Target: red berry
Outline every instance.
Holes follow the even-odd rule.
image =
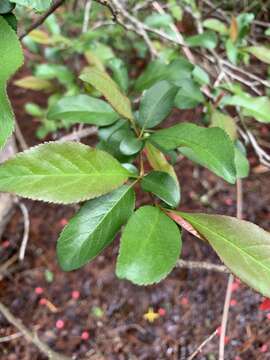
[[[90,337],[89,332],[87,331],[83,331],[81,335],[81,339],[87,341]]]
[[[60,221],[60,225],[63,226],[67,225],[68,221],[66,218],[62,218]]]
[[[57,329],[61,329],[64,328],[65,323],[64,322],[64,321],[60,319],[56,321],[56,325],[55,325]]]
[[[268,346],[269,345],[265,344],[261,346],[260,351],[262,353],[264,353],[268,351]]]
[[[188,305],[189,303],[189,299],[187,297],[183,297],[181,300],[181,304],[184,305]]]
[[[39,304],[42,305],[46,305],[47,303],[47,299],[46,298],[42,298],[39,300]]]
[[[239,284],[239,283],[235,281],[235,282],[232,283],[231,288],[232,293],[233,292],[238,290],[240,285]]]
[[[10,241],[7,240],[2,243],[2,248],[8,248],[10,245]]]
[[[76,300],[79,299],[80,295],[80,292],[76,290],[72,291],[72,299]]]
[[[37,295],[41,295],[44,291],[42,287],[37,287],[35,288],[35,292]]]
[[[158,310],[158,314],[161,316],[165,316],[166,314],[166,310],[163,308],[159,308]]]
[[[232,299],[230,302],[230,306],[234,306],[237,305],[237,300],[236,299]]]
[[[224,201],[225,204],[229,206],[231,206],[233,204],[233,200],[230,198],[225,198]]]
[[[270,320],[270,313],[269,313],[266,315],[268,320]]]
[[[265,310],[270,310],[270,300],[269,298],[265,298],[263,302],[260,304],[259,309],[260,310],[264,311]]]

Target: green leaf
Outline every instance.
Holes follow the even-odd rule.
[[[129,120],[133,120],[133,117],[130,100],[126,96],[122,94],[118,86],[110,77],[106,72],[104,72],[97,68],[91,67],[93,68],[87,68],[84,73],[80,75],[80,79],[90,84],[96,88],[99,92],[103,94],[105,98],[109,101],[113,108],[121,115]]]
[[[127,69],[124,63],[121,59],[117,58],[113,58],[108,61],[107,65],[113,73],[113,78],[117,83],[122,91],[125,93],[127,92],[129,84],[129,80],[128,73]]]
[[[113,123],[118,119],[119,119],[119,115],[115,112],[109,104],[102,100],[91,97],[87,95],[77,95],[73,96],[68,96],[62,98],[51,106],[48,111],[47,115],[48,119],[59,119],[67,121],[71,123],[80,123],[93,124],[99,126],[104,126],[109,125]]]
[[[222,129],[216,128],[205,128],[189,123],[182,123],[169,128],[158,131],[150,137],[150,141],[166,151],[172,150],[179,147],[181,152],[188,157],[211,170],[217,175],[223,178],[230,183],[235,183],[236,177],[236,172],[234,162],[234,151],[233,144],[227,134]]]
[[[209,85],[210,83],[210,79],[208,74],[205,70],[200,67],[196,65],[193,71],[192,72],[193,79],[197,82],[202,85]]]
[[[257,97],[253,97],[248,94],[244,93],[236,95],[232,96],[225,97],[223,104],[226,105],[230,105],[239,106],[243,109],[243,113],[245,116],[254,117],[257,121],[265,123],[270,123],[270,102],[269,98],[265,96]]]
[[[135,205],[135,195],[134,190],[129,186],[125,185],[110,193],[96,199],[90,200],[84,204],[77,214],[72,218],[59,237],[57,245],[57,255],[61,268],[66,271],[77,269],[93,259],[99,254],[111,243],[123,224],[125,224],[132,213]]]
[[[120,144],[120,151],[125,155],[132,155],[137,153],[142,149],[143,145],[143,141],[136,137],[135,138],[134,134],[131,132],[124,137]]]
[[[0,191],[14,193],[31,199],[48,201],[56,203],[71,203],[78,202],[93,198],[107,193],[122,185],[128,178],[129,172],[122,167],[112,156],[102,151],[96,150],[80,143],[70,142],[61,143],[57,142],[50,142],[34,147],[19,154],[3,163],[0,167]]]
[[[167,81],[163,80],[163,81],[158,82],[149,89],[145,91],[141,100],[139,112],[138,122],[141,128],[145,129],[154,127],[164,120],[168,116],[172,109],[174,105],[174,99],[177,92],[178,88]]]
[[[72,84],[74,80],[74,76],[73,74],[66,66],[57,64],[48,64],[45,63],[38,65],[35,70],[35,76],[39,78],[47,80],[51,80],[56,78],[59,82],[65,85],[67,85]]]
[[[23,52],[19,41],[15,32],[1,15],[0,18],[0,56],[1,60],[0,73],[0,107],[1,111],[0,120],[0,150],[4,145],[11,134],[14,128],[14,115],[7,95],[6,88],[6,83],[14,74],[23,63]]]
[[[159,171],[168,173],[171,177],[175,180],[179,187],[177,175],[176,174],[174,168],[167,160],[163,153],[160,151],[153,145],[149,142],[147,142],[145,146],[145,153],[148,161],[153,169]]]
[[[8,14],[9,13],[14,9],[15,5],[16,4],[12,4],[9,0],[1,0],[0,5],[0,15]]]
[[[191,73],[194,68],[192,64],[182,57],[178,59],[173,61],[169,64],[167,64],[158,60],[151,62],[147,67],[140,77],[136,80],[135,85],[135,91],[142,91],[150,87],[158,81],[165,80],[169,81],[175,84],[176,83],[181,81],[184,79],[191,77]]]
[[[171,177],[168,173],[164,172],[157,171],[153,171],[148,174],[142,178],[141,182],[141,186],[144,191],[152,192],[154,194],[170,206],[176,208],[180,201],[180,194],[179,187],[174,178]]]
[[[9,0],[12,2],[23,6],[28,7],[35,10],[39,12],[42,12],[48,9],[52,3],[52,0]]]
[[[180,89],[177,93],[175,99],[175,106],[179,108],[180,109],[188,109],[196,107],[199,104],[204,102],[204,97],[201,91],[200,90],[200,86],[193,81],[189,80],[185,80],[181,83],[181,87]]]
[[[144,206],[135,212],[129,220],[124,230],[121,238],[119,254],[117,262],[116,273],[119,278],[125,278],[138,285],[148,285],[159,282],[169,274],[175,265],[180,254],[181,250],[181,234],[176,224],[159,209],[151,206]]]
[[[29,102],[25,104],[25,111],[30,115],[34,117],[40,117],[44,116],[45,111],[38,105],[34,103]]]
[[[6,21],[17,34],[17,20],[16,16],[12,13],[10,13],[2,15],[3,17]]]
[[[232,117],[217,110],[215,110],[211,115],[211,126],[214,127],[218,127],[224,130],[229,136],[232,140],[233,141],[237,139],[237,129],[236,124]]]
[[[250,169],[249,162],[246,155],[246,150],[240,141],[236,141],[235,148],[235,164],[236,168],[237,178],[244,178],[248,177]]]
[[[208,29],[215,31],[221,34],[222,35],[227,35],[228,33],[228,29],[224,23],[219,20],[214,18],[209,18],[211,19],[205,19],[207,20],[203,21],[203,26]]]
[[[216,47],[217,43],[217,36],[215,32],[211,31],[206,31],[201,34],[196,35],[186,38],[186,42],[188,46],[193,47],[201,47],[209,49],[213,49]]]
[[[231,63],[235,65],[237,64],[238,56],[238,49],[231,39],[228,39],[225,44],[226,49],[226,53],[228,58]]]
[[[270,64],[270,48],[268,48],[264,46],[251,46],[244,49],[249,53],[253,55],[260,60],[265,63]]]
[[[244,282],[267,297],[270,297],[270,234],[253,223],[226,216],[218,215],[196,214],[192,214],[180,212],[180,215],[194,227],[202,236],[208,240],[211,245],[228,268],[238,277]]]

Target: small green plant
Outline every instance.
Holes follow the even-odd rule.
[[[56,96],[43,112],[29,104],[27,110],[49,121],[72,125],[78,123],[95,125],[98,130],[99,142],[95,148],[76,142],[48,142],[20,153],[0,166],[0,191],[9,192],[31,199],[63,204],[84,202],[81,208],[63,229],[57,244],[57,254],[60,265],[65,272],[78,269],[96,257],[121,233],[119,254],[116,265],[116,273],[118,277],[140,285],[147,285],[159,282],[171,272],[181,255],[182,241],[180,227],[184,228],[209,244],[233,273],[250,286],[266,296],[270,296],[270,234],[252,223],[227,216],[190,213],[176,210],[181,204],[181,187],[173,166],[173,160],[179,153],[209,170],[231,184],[248,175],[249,165],[242,145],[237,137],[237,129],[234,120],[223,110],[228,105],[238,106],[244,116],[253,117],[262,122],[269,122],[269,100],[265,97],[252,97],[237,87],[220,86],[212,92],[220,101],[213,103],[205,98],[202,88],[209,83],[209,78],[203,69],[178,56],[166,64],[158,60],[151,62],[141,76],[132,83],[127,77],[127,72],[122,62],[99,63],[93,54],[88,53],[93,66],[83,68],[77,84],[66,68],[52,66],[38,69],[40,77],[46,82],[62,73],[65,85],[68,78],[75,92],[64,91],[64,96]],[[21,47],[14,31],[2,16],[0,16],[0,56],[4,56],[0,74],[1,87],[0,100],[4,115],[0,124],[0,146],[4,145],[13,128],[13,115],[5,92],[6,82],[23,62]],[[185,109],[192,108],[202,103],[207,110],[203,121],[199,125],[187,122],[179,123],[164,129],[158,129],[174,108]],[[153,195],[153,202],[135,210],[136,186]],[[215,48],[215,36],[204,33],[207,48]],[[202,45],[202,38],[193,37],[186,40],[190,47]],[[147,162],[153,170],[145,172]],[[220,94],[226,89],[226,97]],[[208,23],[208,28],[215,25]]]

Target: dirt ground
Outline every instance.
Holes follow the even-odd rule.
[[[55,350],[77,359],[116,360],[133,359],[148,360],[171,359],[184,360],[197,348],[200,343],[220,325],[228,274],[176,268],[167,279],[155,286],[137,287],[125,281],[119,281],[114,274],[115,262],[118,249],[118,240],[93,262],[79,270],[69,273],[62,272],[57,264],[55,246],[57,238],[66,220],[71,217],[75,210],[71,207],[58,206],[29,201],[23,201],[29,211],[31,220],[30,237],[24,263],[12,265],[0,280],[0,298],[10,309],[30,329],[37,331],[39,337]],[[262,297],[241,283],[239,288],[234,291],[229,318],[226,351],[226,360],[255,360],[270,359],[270,320],[267,312],[259,309]],[[205,170],[195,167],[188,160],[181,160],[176,166],[182,189],[181,209],[235,215],[235,189]],[[250,178],[244,181],[244,218],[255,222],[270,231],[270,197],[269,188],[270,172],[257,174],[252,171]],[[29,344],[23,337],[2,343],[1,338],[17,332],[0,314],[0,360],[40,360],[45,359],[34,345]],[[0,266],[19,250],[23,229],[23,223],[20,211],[16,210],[0,244]],[[34,135],[35,127],[30,117],[24,114],[25,93],[23,89],[13,88],[12,93],[18,120],[30,146],[39,142]],[[207,245],[184,233],[183,259],[204,260],[219,263],[218,258]],[[196,358],[203,360],[212,360],[217,359],[219,339],[217,335]],[[153,323],[147,322],[143,316],[150,307],[157,311],[161,309],[162,316]],[[194,118],[194,114],[184,112],[173,116],[188,119]],[[146,203],[148,199],[146,195],[138,194],[138,204]],[[47,298],[53,305],[47,306],[40,304],[40,298]],[[258,165],[252,153],[250,157],[253,168]],[[85,330],[90,334],[89,339],[82,339],[82,334]],[[37,286],[45,291],[41,294],[37,294]],[[59,324],[59,319],[63,321],[61,330]],[[53,273],[53,281],[47,278]],[[79,292],[76,297],[74,291]]]

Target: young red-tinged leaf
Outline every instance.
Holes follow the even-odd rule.
[[[133,121],[133,117],[130,100],[123,94],[121,92],[118,86],[111,78],[107,73],[95,67],[89,67],[80,75],[80,79],[90,84],[96,88],[108,101],[117,112],[124,117],[132,121]]]
[[[123,224],[125,224],[132,213],[135,205],[135,197],[134,190],[129,186],[125,185],[111,193],[85,203],[78,213],[70,220],[69,224],[65,227],[58,240],[57,247],[57,253],[59,262],[63,270],[70,271],[79,268],[94,258],[106,247],[112,242]]]
[[[182,123],[166,129],[160,130],[150,136],[149,140],[165,151],[169,151],[178,148],[186,156],[192,160],[206,167],[212,171],[217,175],[223,178],[230,183],[235,183],[236,177],[236,172],[234,160],[234,149],[233,144],[228,135],[221,128],[205,128],[189,123]]]
[[[136,284],[141,285],[149,285],[158,282],[167,276],[175,265],[180,254],[181,250],[181,234],[176,224],[163,212],[158,208],[151,206],[144,206],[135,212],[129,220],[124,230],[121,238],[119,254],[117,261],[116,273],[119,278],[127,279]]]
[[[198,214],[181,212],[180,215],[187,221],[208,241],[228,268],[238,277],[247,284],[264,295],[270,297],[270,233],[262,229],[258,226],[249,222],[231,217],[220,215],[212,215],[197,213]]]
[[[202,236],[198,233],[192,225],[183,218],[180,214],[180,212],[173,211],[169,211],[168,210],[167,215],[179,225],[194,236],[203,240]]]
[[[15,32],[1,15],[0,17],[0,56],[1,60],[0,73],[0,107],[1,111],[0,120],[0,150],[4,145],[8,138],[12,133],[14,126],[14,116],[6,91],[6,83],[14,74],[23,63],[23,52],[19,41]]]
[[[130,174],[127,170],[122,167],[119,162],[106,152],[94,149],[80,143],[72,142],[52,142],[39,145],[21,153],[1,164],[0,169],[0,191],[16,193],[21,196],[36,200],[40,200],[58,203],[72,203],[94,198],[107,193],[121,186],[127,179]]]

